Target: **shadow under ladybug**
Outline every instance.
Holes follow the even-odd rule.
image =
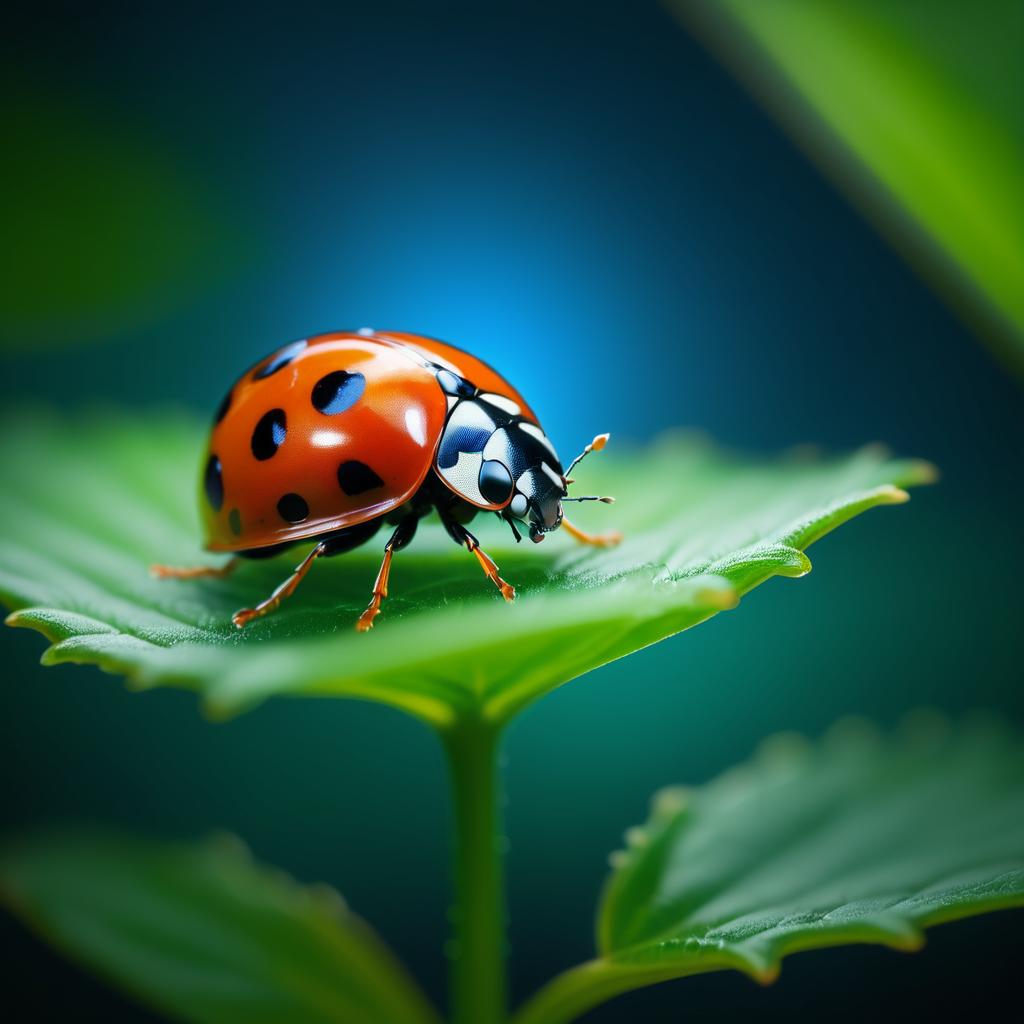
[[[352,550],[373,537],[385,522],[393,526],[368,606],[355,623],[358,631],[370,630],[386,596],[393,554],[411,543],[420,519],[436,510],[449,536],[470,551],[507,602],[516,594],[466,525],[481,510],[492,512],[509,525],[518,542],[522,525],[535,543],[561,527],[581,543],[607,547],[621,540],[620,533],[588,534],[564,518],[563,504],[572,501],[614,501],[609,497],[569,497],[572,470],[589,452],[603,449],[610,435],[598,435],[564,471],[554,449],[523,397],[489,365],[452,345],[419,335],[363,330],[323,334],[287,345],[251,368],[236,382],[219,407],[208,445],[201,488],[201,506],[207,549],[234,554],[224,566],[183,568],[154,565],[151,572],[161,578],[225,577],[245,558],[269,558],[301,541],[318,541],[294,571],[268,598],[233,615],[236,628],[273,611],[294,591],[316,559]]]

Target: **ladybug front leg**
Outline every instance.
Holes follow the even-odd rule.
[[[466,546],[468,550],[474,554],[486,576],[494,583],[506,601],[514,601],[516,594],[514,587],[500,577],[497,564],[482,550],[476,537],[450,516],[442,512],[442,522],[450,536],[458,543]]]
[[[497,587],[505,600],[509,602],[515,601],[516,593],[515,588],[500,577],[496,563],[481,549],[477,540],[469,531],[463,531],[467,534],[465,542],[468,549],[474,554],[485,574]]]
[[[410,515],[400,522],[385,546],[384,557],[375,582],[370,603],[356,622],[356,630],[364,633],[373,627],[375,618],[380,612],[382,603],[388,594],[388,586],[393,552],[404,547],[414,538],[419,519],[418,515]]]
[[[599,547],[613,547],[622,541],[624,535],[620,532],[614,531],[598,534],[587,533],[563,517],[561,527],[571,536],[581,544]]]
[[[289,577],[273,591],[269,597],[252,608],[240,610],[233,615],[232,620],[237,628],[242,629],[252,620],[274,611],[284,599],[292,594],[317,558],[329,552],[329,543],[323,540],[313,548]]]
[[[157,578],[166,579],[224,578],[234,571],[241,560],[234,556],[220,567],[203,566],[185,567],[178,567],[156,564],[150,565],[150,574]]]

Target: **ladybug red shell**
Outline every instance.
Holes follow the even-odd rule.
[[[538,427],[536,418],[517,391],[483,362],[446,344],[412,335],[337,332],[289,344],[257,365],[234,384],[217,413],[204,470],[202,510],[208,548],[215,551],[239,551],[299,540],[361,523],[391,511],[412,498],[431,468],[448,414],[449,393],[466,380],[520,409],[524,420]],[[474,493],[478,507],[498,509],[510,500],[491,502]]]
[[[581,541],[603,544],[618,538],[588,535],[564,522],[562,502],[569,499],[567,476],[554,449],[522,395],[488,365],[468,353],[437,340],[411,334],[365,330],[324,334],[288,344],[247,371],[228,392],[216,415],[204,463],[200,504],[208,549],[261,558],[302,540],[319,541],[297,570],[266,602],[235,614],[236,626],[272,610],[295,588],[315,558],[351,549],[371,537],[385,520],[395,524],[370,606],[356,625],[369,629],[386,593],[392,553],[410,542],[420,518],[436,510],[451,537],[474,553],[483,568],[508,600],[515,594],[465,525],[479,509],[497,513],[520,538],[516,523],[524,523],[535,541],[564,524]],[[163,576],[220,575],[234,567],[235,559],[221,570],[180,570],[154,567]],[[583,452],[602,447],[607,435],[601,435]]]

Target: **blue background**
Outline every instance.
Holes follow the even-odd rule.
[[[939,463],[944,480],[903,509],[875,511],[812,550],[816,571],[800,584],[776,580],[708,624],[560,689],[514,725],[507,747],[512,972],[516,998],[592,952],[592,913],[608,855],[660,785],[704,780],[744,757],[765,734],[791,728],[817,733],[847,711],[894,723],[910,707],[993,708],[1023,722],[1019,632],[1020,388],[668,13],[654,4],[375,4],[102,6],[85,14],[44,7],[16,22],[3,43],[7,103],[21,127],[5,172],[13,264],[56,268],[13,314],[1,314],[4,400],[214,407],[240,368],[286,341],[321,330],[368,325],[433,334],[474,350],[525,390],[562,452],[574,451],[600,429],[641,441],[683,423],[736,448],[769,451],[811,441],[836,451],[877,439]],[[278,701],[225,726],[205,723],[189,695],[130,695],[92,669],[41,670],[37,635],[0,635],[5,670],[0,757],[6,827],[69,817],[114,822],[175,836],[228,827],[300,879],[332,881],[390,942],[433,996],[443,1001],[448,807],[440,752],[423,728],[379,706]],[[826,1013],[843,1020],[932,1002],[977,1009],[1007,975],[1007,946],[1020,915],[942,928],[916,960],[872,949],[797,956],[770,992],[730,975],[693,979],[628,997],[592,1014],[591,1021],[740,1019],[751,1010]],[[34,999],[35,1019],[150,1020],[5,922],[11,982]],[[96,270],[95,303],[76,298],[72,282]],[[98,213],[88,230],[74,220],[83,204]]]

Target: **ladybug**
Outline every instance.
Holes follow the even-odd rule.
[[[452,540],[468,549],[508,602],[516,595],[466,526],[480,510],[493,512],[510,527],[518,543],[521,524],[535,543],[561,526],[579,542],[606,547],[622,538],[618,534],[590,535],[564,519],[563,502],[613,499],[602,496],[568,497],[569,473],[586,454],[604,447],[609,435],[601,434],[565,470],[527,401],[497,372],[473,355],[440,341],[414,334],[365,330],[321,334],[286,345],[248,370],[229,391],[217,411],[203,466],[200,501],[208,551],[233,553],[232,559],[220,568],[152,567],[158,577],[226,576],[245,558],[268,558],[302,541],[317,542],[295,570],[267,599],[232,616],[236,628],[273,611],[294,591],[316,559],[351,550],[373,537],[384,522],[392,526],[369,604],[355,624],[358,631],[370,630],[387,594],[393,553],[411,543],[421,518],[435,511]]]

